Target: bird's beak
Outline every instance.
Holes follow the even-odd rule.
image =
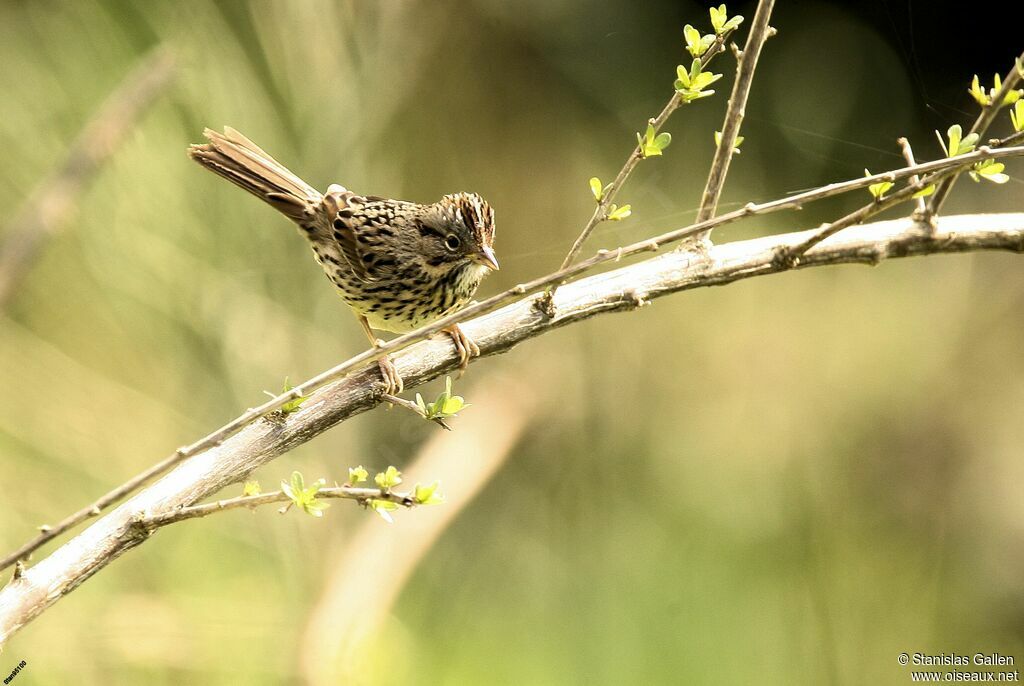
[[[485,246],[481,250],[476,256],[476,261],[480,264],[494,271],[499,271],[499,265],[493,250],[492,248]]]

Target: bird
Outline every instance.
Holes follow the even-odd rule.
[[[190,145],[187,152],[191,159],[264,201],[297,225],[299,231],[310,243],[314,257],[356,317],[373,347],[385,344],[373,330],[402,334],[409,332],[463,308],[472,299],[486,273],[500,269],[493,247],[495,233],[494,210],[479,194],[462,192],[445,195],[435,203],[424,204],[356,193],[338,184],[331,184],[325,193],[319,192],[233,128],[225,127],[223,133],[206,128],[203,135],[208,142]],[[453,342],[461,370],[465,370],[471,358],[480,354],[479,346],[456,324],[444,329]],[[402,393],[404,384],[389,356],[379,359],[385,394]]]

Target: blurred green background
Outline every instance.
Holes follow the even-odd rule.
[[[899,652],[1000,652],[1024,659],[1023,499],[1024,263],[1018,255],[979,254],[810,270],[677,295],[631,314],[597,318],[473,366],[461,387],[469,397],[503,375],[533,386],[540,413],[501,471],[439,541],[410,579],[378,637],[355,662],[352,683],[531,684],[598,683],[908,683]],[[706,7],[697,3],[576,0],[385,2],[134,3],[92,0],[61,5],[13,1],[0,4],[0,218],[6,218],[63,157],[80,128],[150,47],[165,42],[179,57],[178,81],[130,133],[0,316],[0,549],[5,550],[257,402],[285,378],[305,379],[364,348],[365,340],[293,229],[270,209],[190,162],[183,152],[205,127],[235,126],[320,189],[335,181],[361,192],[428,202],[457,190],[477,190],[497,209],[500,272],[484,283],[482,297],[555,268],[592,208],[588,177],[613,178],[643,123],[668,99],[686,22],[708,29]],[[27,660],[17,684],[299,684],[303,627],[331,572],[327,560],[369,514],[338,502],[324,518],[234,513],[175,526],[107,568],[16,636],[0,658],[0,674]],[[781,3],[752,93],[742,155],[733,162],[724,208],[903,164],[894,139],[909,135],[921,160],[941,155],[931,130],[973,121],[975,109],[965,91],[973,72],[1005,71],[1022,46],[1008,41],[957,53],[930,29],[942,18],[902,4]],[[726,55],[719,95],[676,113],[666,156],[642,164],[622,196],[635,215],[596,231],[587,253],[684,225],[694,216],[734,69]],[[407,413],[377,411],[355,418],[273,463],[257,475],[267,488],[294,470],[341,480],[348,465],[404,466],[434,428]],[[718,242],[814,226],[868,200],[863,193],[716,231]],[[1021,211],[1018,178],[998,189],[960,181],[946,212]],[[377,529],[386,538],[417,512]]]

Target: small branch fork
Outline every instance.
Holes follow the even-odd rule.
[[[225,499],[210,503],[176,508],[169,511],[151,515],[139,516],[133,520],[133,524],[149,533],[158,528],[185,520],[204,517],[223,511],[241,508],[254,508],[269,504],[292,502],[291,498],[281,490],[261,494]],[[345,486],[319,488],[316,494],[316,498],[356,500],[359,505],[366,507],[374,500],[391,502],[403,507],[411,508],[420,505],[411,493],[372,488]]]
[[[938,180],[954,172],[947,171],[933,173],[912,183],[896,192],[881,198],[835,221],[825,225],[813,233],[805,240],[797,245],[780,248],[777,259],[782,266],[792,268],[799,264],[800,257],[813,247],[842,230],[849,227],[861,224],[869,218],[891,207],[904,201]]]
[[[49,541],[122,499],[149,481],[166,472],[185,459],[220,445],[223,441],[262,418],[276,412],[286,403],[309,395],[317,389],[339,380],[385,355],[389,355],[424,340],[450,326],[494,311],[525,296],[589,271],[597,266],[618,261],[624,257],[658,250],[662,246],[749,217],[800,208],[806,203],[861,189],[881,181],[895,181],[939,171],[953,173],[985,159],[998,159],[1024,155],[1024,146],[1002,147],[981,147],[970,153],[832,184],[764,203],[750,203],[741,209],[609,251],[603,250],[586,260],[512,288],[436,321],[418,330],[395,338],[378,347],[369,349],[246,412],[194,443],[181,447],[168,457],[55,525],[40,527],[40,534],[0,561],[0,571],[28,556]],[[1018,137],[1012,136],[998,143],[1017,141]],[[799,257],[806,248],[785,258]]]
[[[716,151],[702,197],[701,205],[696,218],[697,223],[714,217],[745,113],[746,105],[760,53],[766,41],[775,31],[768,25],[775,0],[761,0],[758,5],[744,49],[737,56],[737,74],[729,101],[721,134],[721,139]]]
[[[926,223],[929,227],[934,228],[934,223],[930,220],[924,198],[920,197],[916,199],[916,207],[911,217],[916,221]],[[903,156],[909,166],[914,166],[916,163],[912,148],[908,139],[904,137],[897,138],[897,143],[900,147]],[[917,185],[920,179],[919,175],[913,175],[910,178],[910,184]]]
[[[1017,86],[1022,77],[1017,67],[1024,62],[1024,54],[1023,52],[1002,81],[1000,89],[992,98],[992,102],[983,107],[967,135],[975,133],[982,137],[993,122],[1001,109],[1003,100],[1006,94]],[[959,174],[954,174],[938,185],[935,191],[928,199],[924,221],[931,223],[933,216],[938,214]]]

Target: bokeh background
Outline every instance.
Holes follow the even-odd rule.
[[[530,422],[502,468],[435,543],[357,656],[308,655],[307,624],[334,572],[335,554],[360,527],[387,541],[420,513],[400,513],[394,526],[337,502],[324,519],[239,512],[174,526],[106,569],[17,635],[0,658],[0,673],[26,659],[18,684],[530,683],[908,683],[898,652],[1002,652],[1024,661],[1023,501],[1024,262],[1009,254],[978,254],[804,271],[678,295],[633,313],[589,320],[475,365],[458,387],[469,397],[527,404]],[[366,342],[293,229],[273,211],[188,161],[183,151],[206,127],[235,126],[321,189],[333,181],[367,193],[424,201],[458,190],[478,190],[497,208],[500,272],[485,282],[481,296],[553,269],[591,211],[588,177],[614,177],[641,126],[668,98],[686,23],[709,27],[704,4],[607,0],[136,3],[89,0],[61,5],[10,1],[0,6],[0,225],[63,158],[82,125],[147,52],[162,42],[178,53],[178,80],[130,132],[0,315],[0,548],[5,550],[263,398],[262,391],[313,375],[363,348]],[[894,139],[909,135],[920,160],[940,156],[932,130],[972,121],[977,110],[965,91],[973,73],[1004,72],[1023,46],[1006,21],[910,2],[782,2],[751,96],[743,145],[722,201],[728,207],[903,164]],[[621,197],[635,215],[597,230],[587,252],[682,226],[694,216],[733,74],[731,56],[722,57],[719,95],[678,112],[668,124],[674,140],[664,157],[643,163]],[[256,476],[268,489],[294,470],[341,480],[348,465],[406,466],[435,428],[407,413],[380,410],[355,418],[273,463]],[[862,193],[729,227],[715,234],[720,242],[814,226],[866,201]],[[1003,188],[960,182],[946,212],[1022,210],[1019,162]],[[350,593],[374,598],[373,580]],[[324,670],[312,680],[302,661]]]

